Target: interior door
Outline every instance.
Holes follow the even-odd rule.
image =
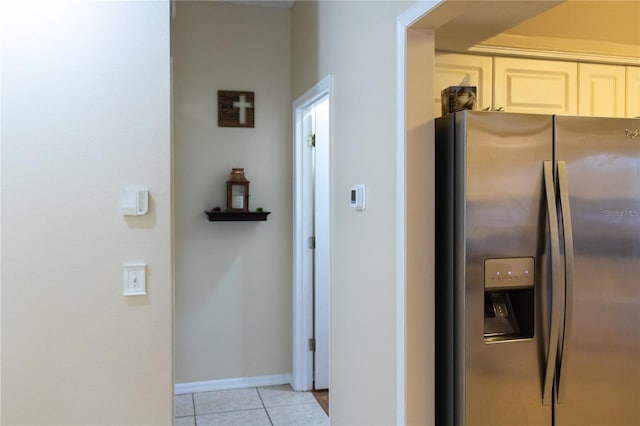
[[[315,117],[315,172],[314,217],[315,239],[314,268],[314,337],[315,341],[314,364],[314,389],[328,389],[330,384],[329,371],[329,328],[330,320],[329,313],[330,291],[330,241],[329,236],[330,214],[329,206],[330,184],[328,169],[329,159],[329,100],[326,98],[314,107]]]

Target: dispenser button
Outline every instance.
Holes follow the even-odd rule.
[[[508,312],[505,300],[501,295],[497,294],[492,294],[491,297],[492,305],[495,316],[503,318],[508,316]]]

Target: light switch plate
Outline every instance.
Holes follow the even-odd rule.
[[[138,295],[146,295],[146,264],[142,263],[129,263],[123,265],[123,274],[124,286],[123,295],[127,296]]]

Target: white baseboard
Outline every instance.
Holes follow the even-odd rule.
[[[175,395],[181,394],[232,389],[254,387],[279,385],[291,383],[291,374],[282,374],[280,375],[271,375],[248,377],[223,379],[215,380],[175,384]]]

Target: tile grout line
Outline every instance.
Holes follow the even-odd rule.
[[[191,393],[191,398],[193,410],[194,416],[194,426],[197,426],[198,423],[197,418],[195,407],[195,393]]]
[[[256,388],[256,392],[257,392],[262,405],[264,410],[271,425],[273,426],[273,422],[271,418],[268,410],[264,403],[262,396],[257,387]]]

